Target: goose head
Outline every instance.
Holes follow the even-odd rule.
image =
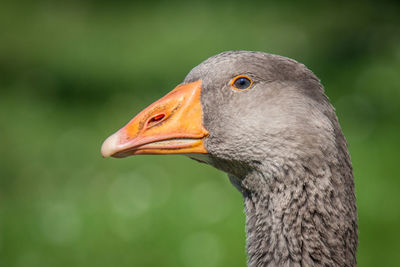
[[[237,51],[230,51],[212,57],[191,70],[183,82],[167,95],[144,110],[120,130],[105,141],[102,147],[103,156],[123,157],[140,154],[183,154],[199,161],[205,162],[237,177],[242,177],[261,162],[283,162],[288,158],[299,157],[307,160],[312,154],[321,152],[321,147],[328,148],[335,145],[335,114],[325,95],[317,77],[303,65],[291,59],[259,52]]]

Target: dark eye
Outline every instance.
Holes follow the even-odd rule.
[[[253,82],[252,81],[249,77],[245,76],[239,76],[235,77],[231,85],[236,89],[243,90],[250,88]]]

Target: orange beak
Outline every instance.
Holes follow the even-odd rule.
[[[201,93],[201,80],[187,84],[179,85],[167,95],[150,105],[135,117],[126,125],[121,129],[106,139],[103,144],[101,150],[103,157],[108,157],[110,156],[120,158],[140,154],[178,154],[207,153],[203,143],[204,138],[208,137],[208,132],[204,127],[202,123],[202,108],[200,99]]]

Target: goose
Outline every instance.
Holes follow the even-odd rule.
[[[292,59],[262,52],[244,51],[227,51],[211,57],[192,69],[180,85],[165,96],[147,107],[122,128],[105,140],[101,149],[102,156],[119,158],[142,154],[182,154],[200,162],[208,164],[227,173],[230,181],[243,195],[246,218],[246,244],[248,266],[356,266],[356,252],[358,244],[357,213],[352,166],[346,142],[333,107],[330,103],[318,78],[304,65]]]

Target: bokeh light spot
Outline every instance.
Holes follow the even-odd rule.
[[[144,178],[136,173],[127,173],[122,175],[114,181],[109,190],[109,198],[111,206],[113,210],[117,214],[121,216],[128,217],[135,217],[147,211],[151,204],[152,193],[152,189],[151,185],[148,180]]]
[[[196,267],[205,267],[203,266],[211,267],[218,266],[221,261],[223,257],[223,249],[220,242],[218,236],[212,233],[208,232],[199,232],[190,235],[182,242],[181,247],[181,258],[185,266]]]
[[[59,244],[70,243],[75,241],[79,238],[81,230],[81,220],[75,207],[72,203],[54,203],[52,204],[48,204],[48,206],[44,207],[42,214],[41,227],[42,232],[48,241],[55,244]]]

